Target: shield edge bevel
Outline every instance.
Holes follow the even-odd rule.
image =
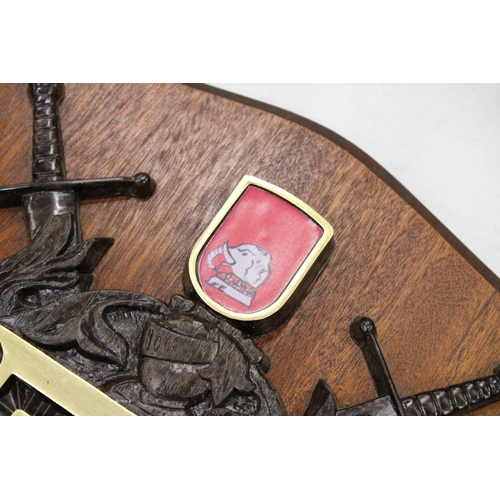
[[[253,176],[245,175],[239,182],[221,208],[217,213],[195,244],[189,258],[188,265],[189,278],[197,294],[204,303],[220,314],[231,319],[241,321],[258,321],[268,318],[277,312],[286,304],[328,244],[334,237],[334,231],[331,225],[319,214],[300,199],[283,189],[268,182]],[[323,234],[278,298],[269,306],[261,310],[251,313],[236,313],[227,309],[216,302],[207,295],[199,282],[196,269],[199,255],[212,236],[217,230],[229,212],[249,186],[254,186],[270,192],[284,199],[303,212],[322,228]]]

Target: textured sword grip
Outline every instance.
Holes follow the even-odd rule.
[[[64,85],[51,83],[31,83],[29,87],[29,95],[34,107],[33,148],[33,182],[39,182],[64,180],[66,177],[63,146],[61,128],[58,107],[64,98]]]
[[[448,415],[468,412],[500,399],[500,380],[497,374],[488,377],[445,388],[422,393],[402,399],[403,407],[407,416],[435,416]]]

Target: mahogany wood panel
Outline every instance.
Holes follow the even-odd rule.
[[[183,293],[181,275],[192,246],[243,175],[254,175],[279,186],[296,195],[324,216],[335,229],[336,249],[326,268],[289,321],[272,333],[256,341],[271,358],[270,380],[280,394],[289,414],[303,414],[318,379],[323,377],[336,393],[342,407],[359,403],[376,395],[361,353],[348,335],[349,324],[356,316],[368,315],[376,322],[381,346],[401,397],[491,374],[500,361],[500,281],[377,164],[346,141],[316,125],[276,110],[267,111],[220,95],[225,93],[179,85],[68,85],[61,112],[68,178],[88,178],[132,175],[141,170],[148,173],[158,182],[157,193],[149,200],[119,199],[81,203],[82,225],[85,237],[115,237],[115,244],[96,270],[93,288],[124,289],[146,293],[168,302],[173,294]],[[0,185],[29,182],[31,174],[32,110],[25,85],[0,85]],[[0,260],[25,247],[27,238],[21,209],[7,209],[0,212]],[[500,415],[500,403],[475,412],[481,414]]]

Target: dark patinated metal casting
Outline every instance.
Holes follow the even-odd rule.
[[[377,341],[377,334],[375,323],[368,317],[358,317],[350,324],[350,333],[352,338],[360,348],[364,357],[375,386],[378,397],[372,400],[347,408],[341,409],[335,394],[324,380],[319,381],[314,391],[305,415],[330,416],[440,416],[464,414],[500,400],[500,379],[497,371],[492,376],[426,392],[400,399],[379,345]]]
[[[270,365],[268,357],[238,330],[200,305],[175,295],[169,304],[147,295],[130,291],[106,290],[89,290],[93,271],[113,242],[110,238],[83,239],[78,212],[78,200],[116,196],[131,196],[146,198],[153,194],[156,184],[147,174],[141,173],[133,177],[89,180],[66,180],[64,157],[58,106],[65,95],[62,84],[31,84],[29,88],[34,110],[33,153],[33,183],[0,188],[0,208],[18,206],[23,207],[31,241],[26,249],[0,262],[0,322],[136,414],[157,415],[278,415],[284,412],[280,398],[264,376]],[[0,414],[10,415],[17,409],[33,415],[68,413],[23,382],[13,377],[0,391]]]

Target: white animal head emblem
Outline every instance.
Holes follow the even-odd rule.
[[[253,244],[244,244],[234,247],[229,247],[226,241],[223,246],[215,249],[207,255],[207,263],[210,268],[217,269],[212,260],[218,255],[223,254],[225,260],[222,264],[230,267],[233,274],[253,287],[256,288],[266,282],[271,273],[271,256],[265,249]]]

